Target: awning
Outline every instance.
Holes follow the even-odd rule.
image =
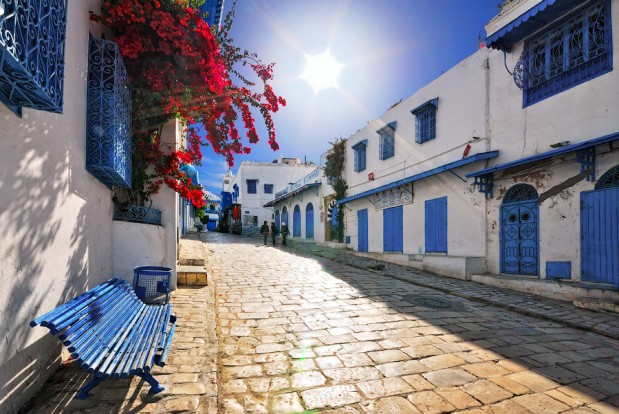
[[[277,203],[292,197],[292,196],[297,195],[309,189],[320,186],[321,184],[320,182],[317,182],[313,183],[309,183],[304,185],[293,191],[291,191],[282,196],[279,197],[265,204],[263,207],[272,207]]]
[[[486,38],[486,47],[502,50],[510,51],[514,44],[522,40],[565,14],[577,5],[587,3],[580,0],[544,0],[539,3],[496,32]]]
[[[498,151],[491,151],[472,155],[454,162],[448,163],[443,165],[414,175],[410,177],[393,182],[346,198],[336,201],[336,204],[342,204],[369,196],[379,192],[383,191],[416,181],[438,174],[448,171],[479,161],[498,157]]]
[[[475,177],[479,177],[499,171],[518,166],[532,163],[553,157],[589,148],[616,140],[619,140],[619,132],[576,144],[569,145],[556,149],[539,154],[534,155],[481,170],[466,175],[467,178]]]
[[[192,181],[194,185],[198,185],[199,183],[199,177],[197,169],[191,165],[187,164],[184,165],[180,167],[180,171],[184,172]]]

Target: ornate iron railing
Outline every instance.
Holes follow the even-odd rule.
[[[21,108],[25,107],[52,112],[61,113],[63,106],[64,50],[66,31],[67,0],[1,0],[0,5],[0,100],[19,116],[21,116]]]
[[[131,97],[127,74],[125,66],[116,43],[91,37],[89,47],[88,101],[87,106],[87,146],[86,167],[97,179],[110,188],[116,186],[131,187]]]
[[[294,183],[289,185],[284,189],[280,191],[275,194],[275,199],[279,198],[285,195],[298,189],[307,184],[313,183],[320,179],[320,173],[319,168],[317,168],[300,180]]]
[[[114,220],[157,225],[161,225],[161,211],[153,208],[135,205],[124,205],[122,206],[116,206],[114,216]]]

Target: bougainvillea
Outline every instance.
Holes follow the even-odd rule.
[[[180,168],[185,164],[201,164],[201,145],[211,145],[215,152],[224,156],[231,167],[234,162],[234,154],[251,153],[250,145],[259,141],[251,108],[255,108],[262,116],[268,133],[268,143],[274,151],[278,149],[272,115],[285,105],[285,100],[276,95],[268,83],[273,78],[273,64],[263,64],[256,54],[247,52],[233,45],[233,40],[229,35],[234,15],[234,7],[219,30],[213,32],[199,12],[190,6],[191,2],[179,0],[107,0],[102,3],[100,14],[91,13],[91,19],[111,29],[125,62],[133,90],[134,152],[134,189],[144,198],[158,191],[161,185],[165,184],[200,208],[204,205],[202,190]],[[187,147],[180,150],[173,150],[161,145],[161,126],[172,118],[181,119],[187,135]],[[238,66],[250,66],[259,82],[254,82],[239,71]],[[246,143],[236,125],[239,118],[245,131]],[[240,85],[235,85],[231,79],[231,73],[239,80]],[[205,131],[205,136],[198,135],[200,130]]]

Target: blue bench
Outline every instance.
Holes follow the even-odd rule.
[[[88,392],[102,381],[109,378],[124,378],[134,375],[141,377],[151,385],[149,393],[154,394],[165,390],[149,372],[155,364],[163,367],[166,362],[176,324],[176,318],[171,312],[171,305],[146,305],[136,295],[130,284],[118,277],[109,280],[30,322],[31,328],[38,325],[49,328],[50,334],[57,335],[70,352],[81,368],[93,374],[93,378],[77,393],[76,398],[83,399],[88,398]]]

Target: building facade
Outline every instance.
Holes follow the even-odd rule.
[[[211,27],[217,26],[221,26],[224,4],[225,0],[205,0],[203,5],[200,8],[200,12],[207,15],[204,19],[209,25]]]
[[[244,234],[257,234],[264,221],[270,222],[275,220],[275,214],[273,210],[263,206],[275,198],[276,188],[283,188],[301,179],[316,168],[315,163],[303,163],[297,158],[286,158],[281,156],[272,162],[260,162],[244,161],[240,165],[236,175],[225,175],[222,179],[230,181],[224,192],[230,194],[231,202],[241,204],[241,220]]]

